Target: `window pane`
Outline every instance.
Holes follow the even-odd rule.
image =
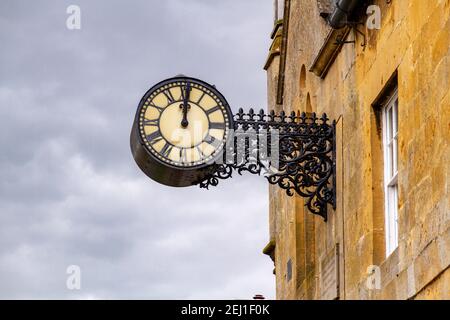
[[[390,180],[394,174],[393,161],[393,145],[394,144],[390,143],[388,149],[388,161],[387,166],[388,164],[389,180]],[[385,182],[388,183],[388,181]]]
[[[391,108],[389,108],[388,111],[388,136],[389,142],[392,138],[393,136],[393,132],[392,123],[393,125],[392,113],[393,109]]]
[[[395,249],[398,245],[398,185],[395,185],[395,187],[393,187],[393,207],[394,205],[393,212],[393,244]]]
[[[394,103],[394,112],[393,110],[394,114],[394,136],[398,131],[398,98],[397,98]]]
[[[383,134],[384,139],[383,143],[385,164],[384,165],[385,216],[386,248],[386,254],[389,255],[398,247],[398,184],[397,176],[398,168],[398,100],[395,93],[392,97],[389,103],[383,108],[383,118],[384,122],[383,127]]]
[[[398,195],[397,194],[397,185],[387,188],[387,209],[388,207],[386,218],[386,254],[388,255],[392,253],[398,245],[398,215],[397,204],[398,206],[397,199]]]
[[[392,145],[393,147],[393,152],[392,167],[393,169],[392,176],[393,174],[394,176],[398,169],[397,168],[397,154],[398,150],[397,149],[397,139],[395,138]]]

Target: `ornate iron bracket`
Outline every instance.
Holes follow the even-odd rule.
[[[335,130],[336,124],[334,120],[330,125],[326,113],[318,119],[315,113],[308,115],[291,113],[288,117],[283,111],[277,116],[273,111],[266,115],[262,109],[256,114],[252,108],[246,114],[240,108],[238,113],[234,115],[234,133],[224,151],[222,163],[216,163],[213,173],[205,179],[199,182],[200,188],[207,188],[218,185],[220,179],[231,178],[234,170],[240,175],[245,171],[259,175],[264,174],[270,184],[277,185],[286,191],[288,196],[292,196],[296,193],[306,199],[306,205],[310,211],[323,217],[327,221],[327,205],[331,204],[335,210],[336,203],[335,188],[336,190],[335,171],[336,165]]]

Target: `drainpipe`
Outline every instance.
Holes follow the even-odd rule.
[[[334,29],[339,29],[347,25],[348,19],[351,15],[353,11],[357,6],[360,1],[358,0],[336,0],[336,6],[334,10],[328,18],[328,24]]]

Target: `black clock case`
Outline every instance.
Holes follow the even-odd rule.
[[[191,167],[181,168],[173,166],[169,164],[163,163],[152,155],[145,147],[141,141],[141,138],[138,130],[138,126],[134,122],[130,138],[131,151],[136,162],[139,167],[147,176],[156,181],[165,185],[175,187],[182,187],[191,186],[197,184],[208,176],[214,172],[216,164],[205,165],[204,167]]]
[[[133,124],[130,136],[130,145],[133,157],[141,170],[149,177],[153,180],[168,186],[177,187],[185,187],[195,185],[199,183],[216,171],[217,163],[199,165],[194,167],[181,167],[175,166],[165,163],[158,159],[145,147],[144,142],[139,132],[139,115],[142,105],[153,90],[163,84],[168,82],[180,80],[185,81],[190,81],[199,83],[214,92],[223,102],[229,114],[230,120],[230,129],[233,129],[233,116],[230,108],[224,96],[214,87],[203,81],[194,78],[184,77],[175,77],[162,81],[154,86],[144,95],[139,104]],[[223,153],[219,152],[215,158],[216,160],[223,158]],[[228,138],[230,140],[231,134]]]

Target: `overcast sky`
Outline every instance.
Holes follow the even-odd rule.
[[[135,1],[87,0],[55,1],[0,0],[0,298],[53,298],[246,299],[258,293],[274,299],[273,263],[261,252],[268,240],[268,186],[264,178],[247,176],[222,181],[216,189],[208,191],[197,188],[169,188],[148,179],[137,167],[130,153],[129,134],[137,105],[143,94],[158,81],[182,73],[216,85],[234,109],[266,106],[266,75],[262,68],[268,52],[272,22],[272,0],[147,0]],[[71,3],[81,7],[81,30],[68,30],[66,9]],[[78,265],[81,269],[81,290],[68,290],[66,286],[68,265]]]

